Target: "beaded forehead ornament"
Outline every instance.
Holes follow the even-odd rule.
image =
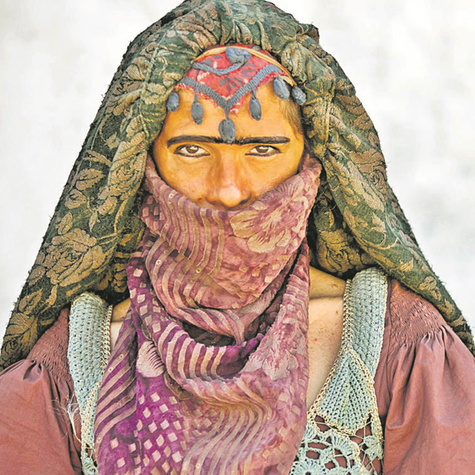
[[[285,100],[292,99],[300,105],[305,103],[306,97],[303,91],[298,87],[288,71],[281,65],[268,53],[258,48],[239,45],[234,45],[230,47],[222,46],[210,49],[197,58],[175,89],[186,88],[194,91],[195,96],[191,109],[192,118],[197,125],[203,122],[204,110],[199,101],[199,97],[209,98],[218,106],[224,110],[225,118],[219,125],[219,132],[224,143],[233,143],[236,137],[236,127],[229,113],[237,113],[243,104],[246,96],[251,93],[249,108],[251,117],[256,120],[260,120],[262,115],[262,108],[256,94],[257,88],[273,80],[273,90],[278,97]],[[167,102],[167,110],[172,113],[179,108],[179,96],[176,89],[170,95]]]

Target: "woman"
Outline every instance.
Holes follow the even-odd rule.
[[[424,259],[387,181],[376,132],[339,66],[319,47],[317,31],[263,2],[186,2],[139,36],[129,48],[91,128],[7,330],[2,356],[6,370],[0,379],[3,406],[11,408],[1,416],[3,470],[55,473],[93,473],[95,460],[101,473],[328,473],[381,473],[412,473],[469,473],[474,462],[464,444],[473,439],[474,397],[471,383],[475,371],[472,354],[473,340],[464,319]],[[29,446],[27,458],[16,467],[13,453],[21,440]],[[36,341],[72,301],[68,343],[66,310],[35,346]],[[121,327],[110,358],[108,329],[111,313],[113,333]],[[420,295],[416,295],[384,275],[376,266]],[[440,310],[458,337],[424,298]],[[295,104],[302,103],[303,126]],[[67,405],[77,400],[79,411]],[[224,43],[233,47],[209,49]]]

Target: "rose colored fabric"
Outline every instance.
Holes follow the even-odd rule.
[[[475,439],[475,364],[472,356],[431,305],[393,280],[389,287],[389,306],[387,314],[383,348],[375,379],[375,387],[380,415],[385,433],[385,451],[384,474],[395,475],[472,475],[475,464],[475,452],[472,447]],[[66,383],[56,404],[50,399],[69,378],[65,373],[67,367],[65,343],[58,345],[54,340],[67,341],[67,328],[63,321],[55,324],[37,344],[27,360],[11,367],[0,375],[0,475],[65,475],[80,474],[79,463],[80,446],[74,438],[67,418],[51,416],[63,412],[72,395],[71,385]],[[34,352],[44,356],[32,358]]]
[[[95,425],[96,449],[99,471],[116,474],[149,473],[156,466],[158,473],[203,474],[244,473],[251,475],[288,473],[302,438],[306,422],[306,398],[308,378],[308,355],[306,341],[308,322],[308,250],[305,239],[306,223],[316,195],[321,165],[307,156],[301,171],[242,210],[230,211],[202,208],[166,184],[158,175],[150,157],[147,165],[145,188],[149,192],[140,211],[146,227],[141,249],[131,257],[127,270],[131,307],[106,371],[98,400]],[[200,342],[189,335],[198,332]]]
[[[396,281],[392,281],[390,288],[390,304],[387,317],[380,363],[374,379],[380,416],[384,427],[385,446],[383,467],[385,475],[412,475],[417,474],[470,475],[475,473],[475,451],[473,447],[475,440],[475,359],[432,305],[417,295],[409,291]]]
[[[73,392],[73,385],[67,362],[68,328],[67,316],[68,311],[64,309],[55,325],[47,332],[42,337],[31,351],[28,358],[13,365],[0,374],[0,475],[81,475],[80,444],[73,432],[67,411]]]

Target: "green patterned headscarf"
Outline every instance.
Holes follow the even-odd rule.
[[[321,186],[309,223],[308,236],[312,254],[312,265],[343,278],[351,277],[357,270],[376,265],[434,304],[470,350],[474,352],[473,339],[468,325],[446,290],[425,259],[387,181],[385,166],[376,130],[354,91],[354,87],[334,59],[320,47],[317,28],[301,23],[268,2],[257,0],[187,0],[136,38],[130,45],[102,103],[67,182],[27,281],[16,304],[7,328],[2,349],[0,367],[6,367],[26,356],[39,337],[52,325],[61,309],[82,292],[91,288],[112,304],[127,298],[125,265],[140,241],[143,225],[138,218],[142,182],[148,150],[160,131],[165,117],[167,97],[198,55],[213,45],[235,44],[256,45],[269,52],[288,70],[307,97],[302,113],[309,147],[324,167]]]

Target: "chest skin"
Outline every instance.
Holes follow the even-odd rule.
[[[307,394],[307,409],[312,405],[327,377],[340,350],[343,327],[343,296],[345,288],[344,281],[311,267],[310,272],[309,328],[308,335],[309,367],[309,384]],[[130,298],[114,306],[111,324],[111,347],[115,343],[123,321],[130,305]]]
[[[343,328],[343,296],[345,288],[345,281],[337,278],[311,267],[310,274],[309,328],[308,333],[309,368],[309,384],[307,394],[307,408],[310,408],[323,385],[340,351]]]

